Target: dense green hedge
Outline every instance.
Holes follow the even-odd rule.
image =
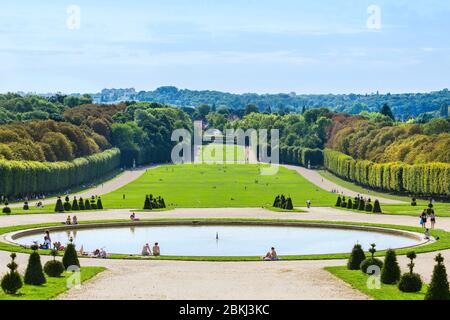
[[[83,158],[79,158],[69,162],[46,162],[24,161],[14,161],[0,160],[0,194],[9,196],[22,195],[31,193],[52,192],[62,190],[94,180],[117,168],[120,164],[120,153],[119,149],[113,148],[100,153]]]
[[[431,163],[411,165],[399,162],[393,163],[376,163],[365,160],[355,160],[351,157],[342,153],[328,149],[324,149],[324,166],[330,171],[343,178],[357,183],[364,186],[387,191],[398,192],[406,192],[421,195],[431,195],[450,196],[450,164],[444,163]]]
[[[312,167],[323,166],[323,151],[319,149],[313,149],[297,147],[287,146],[280,146],[280,162],[288,164],[301,165],[307,167],[309,162]]]

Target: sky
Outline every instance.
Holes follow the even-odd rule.
[[[0,92],[36,92],[93,93],[105,88],[135,88],[139,90],[153,90],[160,86],[174,86],[196,90],[217,90],[238,93],[252,92],[261,93],[296,92],[300,94],[317,93],[428,92],[450,87],[450,1],[424,0],[320,0],[146,0],[109,1],[59,0],[30,0],[12,1],[0,0]]]

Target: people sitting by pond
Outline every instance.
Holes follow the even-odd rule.
[[[146,243],[143,248],[142,251],[142,256],[148,256],[152,255],[152,253],[150,247],[148,243]]]
[[[266,253],[266,254],[263,258],[264,261],[275,261],[279,260],[277,253],[274,247],[272,247],[270,251]]]
[[[271,252],[269,250],[264,257],[262,259],[265,261],[270,261],[272,260],[271,256]]]
[[[71,225],[71,219],[70,215],[68,216],[67,217],[65,224],[67,225]]]
[[[100,257],[100,249],[96,249],[92,252],[92,256],[95,257]]]
[[[72,223],[73,225],[77,225],[78,223],[77,218],[78,217],[74,215],[72,219]]]
[[[57,241],[53,243],[53,248],[58,251],[64,251],[65,249],[65,247],[60,243],[62,242]]]
[[[39,246],[40,249],[51,249],[51,240],[49,231],[46,231],[44,237],[44,243]]]
[[[41,209],[44,207],[42,201],[38,201],[36,204],[36,208]]]
[[[430,232],[428,228],[425,230],[424,237],[424,239],[429,240],[430,240]]]
[[[160,248],[158,242],[156,242],[153,247],[153,256],[160,256]]]
[[[133,211],[132,214],[130,216],[130,220],[135,221],[139,221],[140,219],[136,217],[135,213]]]
[[[102,258],[107,258],[107,254],[104,248],[103,247],[100,251],[99,257]]]

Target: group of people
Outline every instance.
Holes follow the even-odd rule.
[[[279,260],[277,253],[274,247],[272,247],[270,251],[268,251],[264,257],[261,258],[265,261],[275,261]]]
[[[427,229],[427,223],[429,218],[430,222],[431,229],[435,229],[436,217],[434,210],[432,209],[426,210],[428,209],[424,209],[420,215],[420,222],[421,226],[425,229]]]
[[[77,217],[75,214],[72,219],[71,219],[70,215],[69,215],[66,220],[65,224],[68,225],[77,225],[78,223]]]
[[[142,256],[160,256],[160,248],[158,242],[156,242],[153,247],[152,250],[147,242],[146,244],[145,244],[142,250]]]

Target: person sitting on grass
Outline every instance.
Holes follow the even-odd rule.
[[[100,249],[95,249],[92,254],[93,257],[99,257],[100,255]]]
[[[264,257],[262,259],[265,261],[271,261],[272,259],[271,253],[269,250]]]
[[[272,247],[271,250],[271,260],[274,261],[280,260],[279,259],[277,255],[277,253],[274,247]]]
[[[72,224],[75,225],[79,224],[78,223],[77,218],[78,217],[74,215],[72,220]]]
[[[134,221],[138,221],[141,219],[137,218],[136,217],[134,212],[132,212],[132,214],[130,216],[130,220]]]
[[[153,256],[160,256],[160,248],[158,243],[157,241],[153,247]]]
[[[105,258],[103,259],[107,258],[107,254],[104,248],[103,247],[100,251],[99,257],[101,258]]]
[[[142,256],[150,256],[152,253],[150,247],[148,243],[146,243],[143,248],[142,251]]]
[[[428,240],[430,239],[430,233],[428,228],[425,230],[424,237],[427,241]]]
[[[66,220],[65,224],[67,225],[71,225],[71,219],[70,215],[69,215]]]

